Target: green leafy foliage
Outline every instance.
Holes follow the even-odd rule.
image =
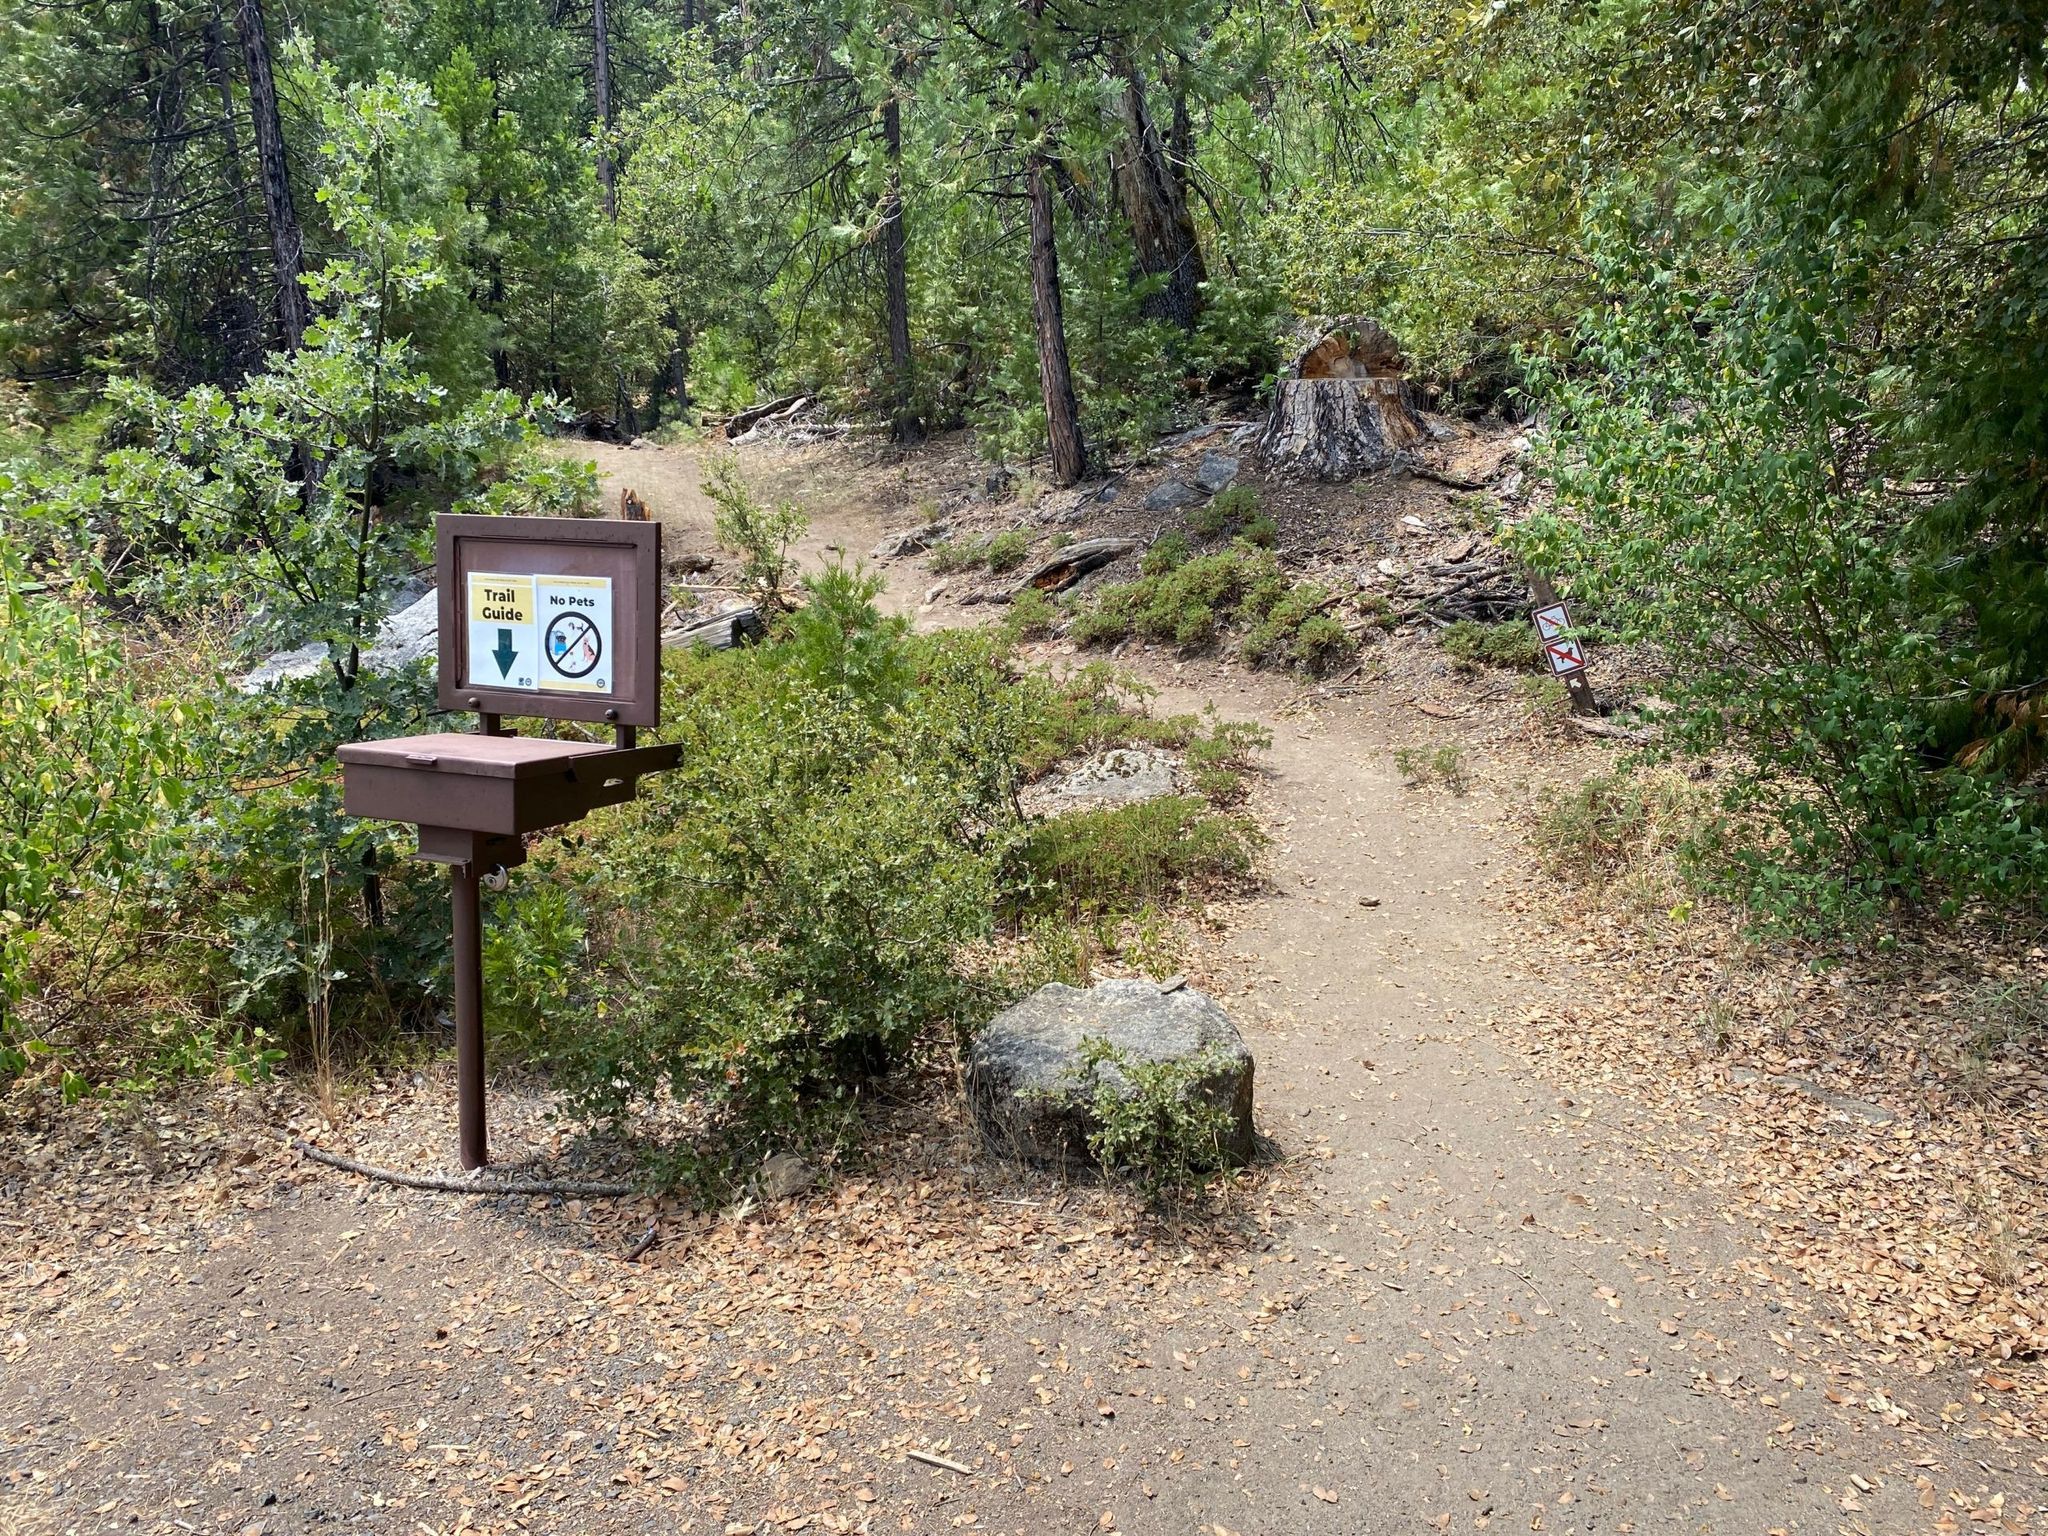
[[[1134,1183],[1153,1207],[1166,1207],[1181,1203],[1200,1191],[1217,1172],[1230,1166],[1229,1147],[1236,1125],[1219,1086],[1234,1063],[1223,1051],[1213,1048],[1174,1060],[1148,1061],[1119,1050],[1099,1036],[1082,1040],[1075,1085],[1087,1096],[1093,1124],[1088,1136],[1089,1150],[1106,1173]]]
[[[198,773],[203,721],[174,699],[152,698],[140,687],[120,641],[94,610],[93,593],[60,570],[31,573],[13,527],[0,523],[0,1081],[24,1068],[33,1042],[16,1014],[40,942],[80,935],[80,920],[100,922],[106,910],[133,899],[150,866],[166,854],[184,817],[189,779]]]
[[[1516,670],[1533,670],[1541,664],[1541,653],[1531,624],[1525,621],[1511,620],[1490,624],[1472,620],[1457,620],[1438,633],[1438,642],[1447,655],[1468,671],[1485,666]]]
[[[754,494],[741,474],[736,456],[724,452],[708,461],[702,488],[715,507],[714,522],[718,545],[740,558],[740,586],[764,609],[772,611],[788,607],[796,576],[796,564],[791,552],[808,527],[808,518],[795,503],[786,501],[769,506]]]
[[[1357,648],[1349,631],[1325,613],[1335,596],[1318,584],[1290,582],[1271,553],[1241,542],[1214,554],[1188,555],[1186,544],[1162,539],[1148,553],[1146,571],[1135,581],[1101,587],[1073,614],[1068,633],[1080,644],[1102,644],[1133,636],[1171,642],[1186,650],[1205,649],[1236,629],[1240,654],[1255,664],[1273,662],[1323,672],[1349,658]]]

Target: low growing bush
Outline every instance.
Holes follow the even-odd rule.
[[[995,535],[986,546],[985,558],[988,569],[996,574],[1007,573],[1021,565],[1029,552],[1030,536],[1024,529],[1010,529]]]
[[[1484,666],[1518,670],[1534,670],[1540,665],[1541,654],[1532,625],[1524,621],[1511,620],[1490,624],[1468,619],[1455,621],[1439,634],[1438,641],[1443,651],[1462,667],[1472,671]]]
[[[1031,829],[1019,846],[1009,886],[1014,900],[1025,908],[1072,912],[1124,912],[1186,892],[1239,885],[1250,877],[1264,838],[1252,825],[1216,811],[1198,796],[1170,796],[1141,803],[1047,819]]]
[[[1321,671],[1349,657],[1356,648],[1350,633],[1339,622],[1315,623],[1333,603],[1333,595],[1317,583],[1292,583],[1271,554],[1242,542],[1212,554],[1179,557],[1182,548],[1162,539],[1147,556],[1147,568],[1135,581],[1102,587],[1076,610],[1068,634],[1081,644],[1111,643],[1134,635],[1195,650],[1217,643],[1228,630],[1242,631],[1241,654],[1255,665],[1271,661]]]
[[[1233,1065],[1228,1055],[1213,1048],[1182,1059],[1157,1062],[1135,1058],[1099,1037],[1081,1041],[1081,1064],[1075,1069],[1097,1126],[1088,1133],[1089,1148],[1106,1175],[1134,1183],[1154,1208],[1173,1206],[1199,1191],[1212,1175],[1230,1166],[1228,1146],[1235,1125],[1228,1105],[1219,1103],[1209,1085]]]

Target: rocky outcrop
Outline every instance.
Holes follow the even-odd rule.
[[[1152,1062],[1190,1059],[1212,1051],[1222,1063],[1190,1090],[1229,1111],[1231,1130],[1223,1150],[1230,1161],[1249,1161],[1257,1148],[1252,1118],[1254,1061],[1233,1021],[1210,996],[1179,983],[1112,979],[1084,989],[1051,983],[995,1017],[973,1043],[966,1074],[969,1103],[984,1144],[997,1155],[1049,1166],[1083,1166],[1090,1163],[1089,1136],[1096,1126],[1092,1075],[1084,1062],[1083,1041],[1100,1038],[1130,1060]],[[1124,1081],[1113,1064],[1093,1069],[1114,1085]]]

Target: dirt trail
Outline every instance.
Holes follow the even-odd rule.
[[[1489,890],[1520,877],[1495,799],[1406,790],[1390,761],[1404,724],[1370,694],[1303,713],[1292,682],[1222,669],[1154,667],[1164,706],[1265,721],[1276,736],[1258,808],[1275,835],[1270,891],[1189,963],[1241,1022],[1258,1061],[1260,1122],[1289,1158],[1274,1205],[1242,1214],[1253,1238],[1185,1251],[1113,1222],[1090,1191],[1057,1192],[974,1165],[958,1124],[917,1135],[893,1166],[738,1223],[662,1210],[437,1200],[259,1156],[278,1106],[251,1105],[182,1175],[132,1151],[117,1125],[67,1152],[115,1170],[41,1236],[55,1257],[9,1260],[0,1315],[0,1531],[763,1531],[1351,1533],[1466,1531],[1900,1532],[1935,1528],[1910,1483],[1912,1447],[1859,1404],[1830,1404],[1775,1303],[1729,1278],[1746,1233],[1638,1148],[1625,1099],[1563,1097],[1498,1028],[1570,982]],[[446,1142],[446,1064],[385,1089],[357,1133],[391,1161]],[[493,1085],[500,1155],[561,1148],[541,1091]],[[630,471],[661,514],[692,527],[687,455],[637,450]],[[904,508],[882,492],[818,519],[810,543],[863,550]],[[616,1259],[650,1215],[671,1231],[644,1266]],[[931,1447],[967,1474],[904,1459],[907,1447]]]
[[[1285,688],[1257,685],[1228,695],[1169,690],[1162,702],[1260,719],[1276,728],[1265,809],[1278,838],[1271,865],[1276,891],[1224,945],[1215,968],[1255,1050],[1265,1124],[1312,1169],[1314,1205],[1288,1239],[1279,1311],[1259,1339],[1254,1379],[1280,1374],[1297,1388],[1294,1410],[1276,1412],[1272,1394],[1234,1398],[1224,1377],[1220,1430],[1242,1440],[1241,1468],[1177,1481],[1175,1505],[1132,1529],[1184,1530],[1187,1518],[1251,1530],[1553,1530],[1909,1530],[1919,1519],[1912,1490],[1894,1482],[1870,1496],[1849,1481],[1897,1453],[1895,1445],[1863,1445],[1861,1425],[1834,1423],[1821,1451],[1781,1448],[1835,1416],[1792,1357],[1770,1341],[1773,1305],[1722,1280],[1739,1233],[1635,1160],[1609,1127],[1629,1105],[1562,1098],[1489,1029],[1491,1018],[1540,999],[1557,978],[1528,982],[1486,887],[1508,878],[1496,805],[1483,795],[1431,800],[1403,787],[1390,757],[1403,732],[1369,705],[1276,720]],[[1844,1494],[1862,1522],[1844,1526]]]

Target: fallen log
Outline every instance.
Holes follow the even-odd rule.
[[[765,637],[766,624],[758,608],[750,604],[725,609],[715,614],[695,618],[662,631],[661,642],[664,648],[722,650],[753,643]]]
[[[723,423],[722,432],[726,440],[731,440],[765,419],[779,414],[804,402],[809,397],[799,394],[785,396],[735,412]]]
[[[1086,575],[1138,549],[1138,541],[1130,538],[1104,537],[1081,541],[1054,552],[1025,576],[1016,589],[1034,588],[1047,594],[1063,591]]]

